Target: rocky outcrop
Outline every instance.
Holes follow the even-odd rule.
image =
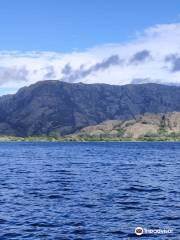
[[[82,136],[89,136],[100,137],[98,136],[107,137],[114,137],[135,138],[139,138],[149,136],[156,136],[178,134],[180,135],[180,112],[171,112],[173,113],[159,114],[146,114],[142,116],[136,116],[136,119],[126,121],[122,121],[114,120],[102,122],[101,124],[93,126],[86,127],[82,129],[81,130],[77,135]]]

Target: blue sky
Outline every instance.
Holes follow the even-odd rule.
[[[94,46],[109,43],[114,43],[125,42],[132,38],[137,31],[141,31],[150,26],[157,24],[169,23],[179,21],[180,7],[180,0],[153,0],[149,1],[143,0],[32,0],[28,1],[24,0],[0,0],[0,33],[1,39],[0,50],[39,51],[47,51],[70,52],[74,50],[81,51]]]
[[[79,82],[90,83],[102,83],[122,85],[132,83],[140,83],[151,82],[171,84],[180,84],[180,0],[83,0],[0,0],[0,95],[16,92],[20,87],[27,86],[41,80],[59,80],[74,83]]]

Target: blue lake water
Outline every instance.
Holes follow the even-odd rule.
[[[77,239],[89,240],[144,239],[180,239],[180,143],[101,143],[26,143],[10,142],[8,143],[0,143],[0,240],[23,239],[42,240],[73,240]],[[143,235],[137,238],[134,234],[134,229],[138,226],[149,229],[155,228],[168,229],[173,229],[173,233],[162,235]]]

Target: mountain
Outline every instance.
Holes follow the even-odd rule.
[[[0,97],[0,135],[28,136],[41,135],[63,135],[73,133],[78,131],[84,127],[98,124],[106,120],[124,120],[135,119],[137,115],[148,113],[162,113],[167,112],[180,111],[180,87],[176,86],[170,86],[154,84],[141,84],[136,85],[132,84],[128,85],[120,86],[101,84],[86,84],[80,83],[74,84],[51,80],[47,81],[42,81],[21,89],[15,94]]]
[[[180,112],[171,112],[173,113],[148,114],[136,116],[136,119],[124,121],[120,120],[108,120],[101,123],[97,125],[85,127],[86,128],[81,129],[79,133],[72,135],[72,137],[79,137],[81,140],[86,138],[91,139],[93,138],[98,139],[102,138],[105,139],[111,139],[122,138],[120,139],[129,138],[133,139],[146,138],[161,138],[170,137],[171,140],[174,137],[180,137]]]
[[[163,85],[176,86],[180,86],[180,84],[176,82],[170,81],[165,81],[158,79],[142,78],[134,78],[131,82],[131,84],[141,84],[154,83]]]

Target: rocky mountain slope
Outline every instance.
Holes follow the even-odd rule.
[[[59,136],[74,133],[87,126],[95,125],[107,120],[125,120],[136,119],[136,116],[145,113],[162,113],[167,112],[180,111],[180,87],[154,84],[149,84],[117,86],[102,84],[81,84],[83,83],[73,84],[56,81],[42,81],[27,87],[22,88],[15,94],[0,97],[0,135],[28,136],[51,135]]]
[[[76,135],[82,137],[102,137],[107,138],[105,137],[112,138],[116,137],[125,138],[131,138],[136,139],[144,137],[149,137],[172,136],[180,136],[180,112],[171,112],[173,113],[159,114],[146,114],[142,116],[136,116],[136,119],[124,121],[116,120],[111,120],[105,121],[98,125],[90,126],[84,128]]]

